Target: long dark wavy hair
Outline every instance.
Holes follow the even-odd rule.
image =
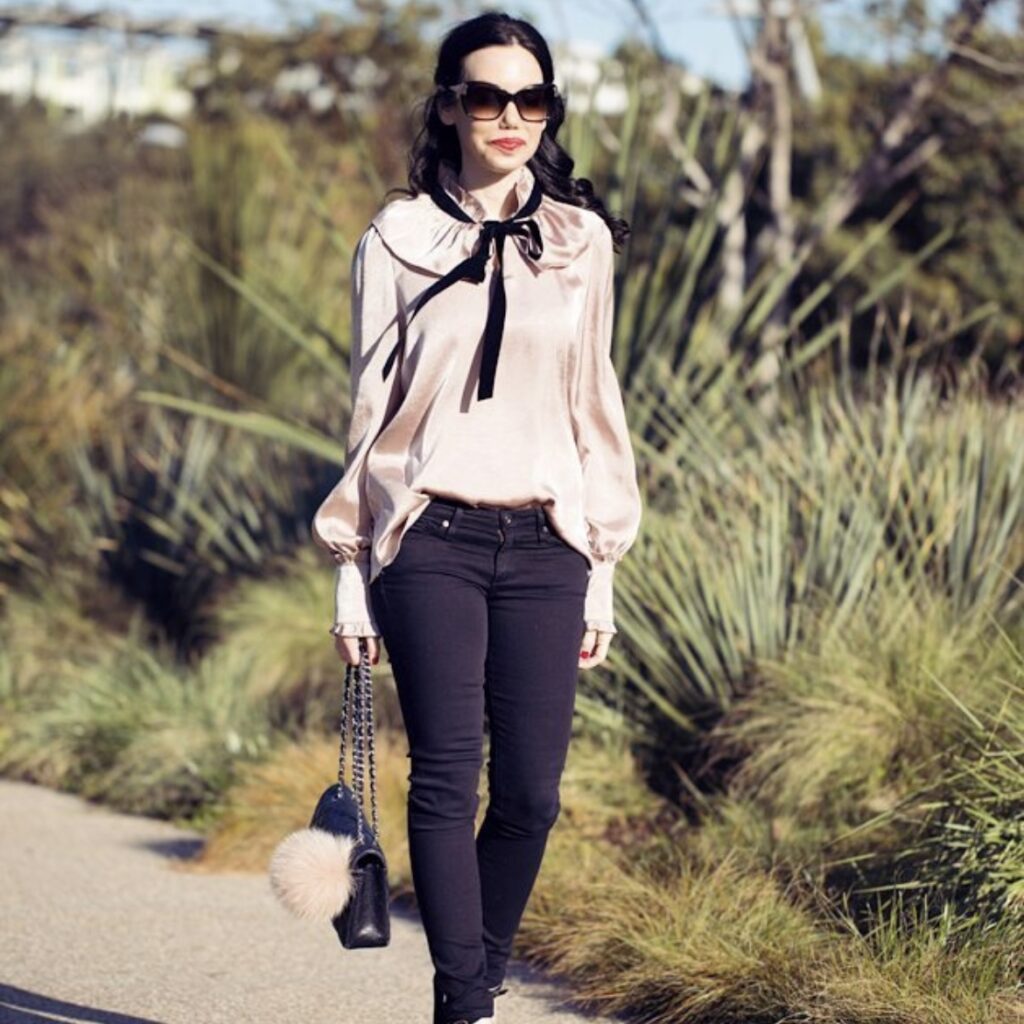
[[[528,22],[501,12],[490,11],[459,23],[446,34],[440,46],[434,77],[435,86],[452,86],[463,80],[463,57],[476,50],[493,45],[521,45],[532,53],[541,67],[545,84],[554,81],[553,62],[547,43],[539,32]],[[574,160],[555,139],[565,117],[564,99],[559,94],[545,127],[537,150],[528,165],[546,194],[569,204],[583,207],[599,214],[609,227],[616,247],[622,244],[631,232],[628,222],[611,214],[587,178],[572,178]],[[444,125],[438,114],[439,94],[435,91],[425,102],[422,125],[409,153],[408,189],[397,187],[392,189],[412,196],[431,191],[437,182],[439,163],[443,159],[461,170],[461,150],[455,126]]]

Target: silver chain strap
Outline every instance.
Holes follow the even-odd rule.
[[[364,838],[364,809],[365,797],[364,766],[369,765],[371,806],[371,830],[378,844],[380,839],[376,785],[375,746],[372,672],[366,644],[361,644],[359,665],[347,664],[344,683],[340,729],[339,784],[344,784],[347,735],[351,726],[353,741],[353,780],[352,789],[357,803],[357,841],[361,843]]]

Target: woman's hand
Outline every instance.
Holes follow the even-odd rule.
[[[602,663],[606,658],[614,634],[590,629],[583,634],[580,650],[579,667],[584,668],[592,668]]]
[[[335,635],[335,648],[341,660],[349,664],[358,665],[360,660],[360,645],[362,640],[366,644],[371,664],[377,664],[379,660],[379,638],[375,636],[341,636]]]

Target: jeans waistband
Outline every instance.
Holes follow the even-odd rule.
[[[539,536],[547,535],[550,530],[550,521],[544,507],[539,505],[516,508],[498,505],[475,504],[459,499],[442,496],[432,496],[424,511],[449,515],[452,519],[452,526],[459,525],[460,530],[485,529],[488,537],[497,529],[508,533],[535,533]]]

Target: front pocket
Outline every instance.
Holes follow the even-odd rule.
[[[567,542],[555,531],[553,527],[549,526],[541,529],[541,538],[547,544],[555,546],[567,546]]]
[[[392,560],[381,568],[380,576],[388,575],[403,564],[412,554],[412,549],[433,535],[431,531],[426,528],[426,524],[419,529],[419,520],[405,531],[400,540],[398,548]]]
[[[423,533],[442,538],[447,536],[454,521],[454,513],[448,511],[441,508],[428,506],[418,517],[410,528],[408,532]]]

